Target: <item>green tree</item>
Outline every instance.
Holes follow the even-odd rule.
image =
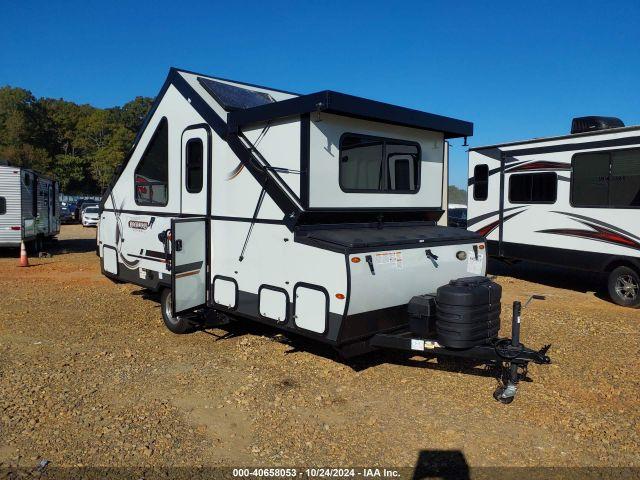
[[[448,190],[448,203],[462,204],[467,205],[467,191],[459,188],[453,185],[449,185]]]

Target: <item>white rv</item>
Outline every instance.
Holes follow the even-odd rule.
[[[59,186],[58,182],[25,168],[11,166],[6,163],[0,166],[0,247],[19,247],[23,240],[29,249],[36,251],[40,249],[44,240],[58,234],[60,230],[60,217]]]
[[[623,306],[640,307],[640,126],[625,127],[619,119],[608,117],[583,117],[574,119],[570,135],[544,138],[472,148],[469,155],[468,229],[486,237],[490,255],[502,258],[523,259],[608,273],[608,291],[613,301]]]
[[[104,275],[161,292],[162,314],[167,327],[178,334],[191,330],[197,314],[210,310],[238,319],[247,319],[322,341],[349,355],[384,346],[425,352],[425,338],[412,338],[406,330],[408,322],[407,306],[414,296],[432,293],[453,279],[485,275],[484,239],[475,233],[436,225],[443,215],[446,179],[446,139],[472,135],[472,123],[329,91],[303,95],[172,69],[141,129],[131,153],[101,201],[101,216],[98,228],[98,249]],[[488,336],[480,350],[465,350],[469,355],[496,358]],[[547,356],[527,351],[521,359],[545,363]],[[404,329],[401,334],[370,341],[374,335]],[[431,352],[438,353],[438,344],[431,344]],[[442,348],[443,354],[454,354],[454,350]]]

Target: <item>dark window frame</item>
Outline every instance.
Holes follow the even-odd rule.
[[[485,201],[488,199],[489,187],[489,165],[485,163],[481,164],[474,165],[474,170],[473,179],[474,177],[473,199],[476,201]],[[477,174],[477,169],[480,167],[486,167],[486,179],[479,182]],[[486,191],[485,195],[481,197],[477,194],[478,190],[477,188],[478,184],[482,184],[486,187]]]
[[[418,142],[387,137],[376,136],[352,132],[345,132],[340,136],[339,143],[338,168],[339,168],[339,186],[342,191],[346,193],[383,194],[416,194],[420,191],[421,185],[421,174],[422,152],[420,144]],[[342,164],[341,160],[342,156],[342,145],[343,141],[346,136],[353,136],[373,140],[378,140],[382,142],[382,156],[383,162],[386,158],[386,165],[387,175],[389,175],[389,160],[386,149],[387,143],[417,147],[417,172],[414,172],[415,177],[414,182],[415,190],[396,190],[388,189],[384,190],[376,189],[356,189],[344,187],[343,183]],[[413,155],[408,153],[405,155]]]
[[[636,147],[632,147],[628,148],[619,148],[606,150],[586,151],[576,153],[571,156],[571,175],[569,201],[571,207],[576,208],[605,209],[624,209],[635,210],[640,209],[640,206],[615,206],[611,205],[610,186],[610,180],[612,164],[612,159],[611,154],[615,152],[631,151],[636,150],[640,152],[640,148]],[[576,157],[588,154],[607,154],[609,157],[609,174],[607,177],[607,205],[576,205],[573,198],[574,188],[574,168]]]
[[[2,196],[0,196],[0,215],[5,215],[7,211],[6,206],[6,197]]]
[[[204,159],[205,152],[204,147],[204,143],[200,137],[193,137],[188,140],[185,145],[185,188],[188,193],[193,194],[197,194],[201,193],[204,185],[204,175],[205,157]],[[190,178],[189,159],[190,159],[189,150],[190,145],[195,143],[199,143],[201,148],[201,163],[200,167],[201,171],[201,175],[199,188],[196,190],[191,190],[189,183]]]
[[[557,203],[558,193],[558,176],[556,172],[526,172],[522,173],[513,173],[509,175],[508,188],[508,195],[509,203],[514,205],[523,204],[549,204],[549,205]],[[539,201],[529,200],[531,201],[516,201],[512,200],[511,192],[512,179],[515,177],[520,177],[529,176],[533,177],[538,176],[542,176],[544,175],[549,176],[553,175],[555,182],[555,194],[553,200]]]
[[[153,133],[142,154],[139,159],[134,171],[133,177],[134,199],[135,204],[139,206],[143,206],[166,207],[169,203],[169,183],[170,178],[169,169],[170,164],[169,157],[169,147],[170,143],[169,126],[167,117],[162,117],[157,124]],[[166,124],[167,132],[167,172],[166,195],[166,200],[164,204],[157,202],[140,202],[137,196],[136,176],[144,158],[145,157],[157,136],[163,123]]]

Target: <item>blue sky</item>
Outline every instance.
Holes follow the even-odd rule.
[[[24,86],[36,95],[61,98],[103,107],[121,104],[138,95],[155,96],[171,66],[304,93],[331,89],[475,122],[476,135],[468,140],[473,145],[568,133],[571,117],[592,114],[620,116],[627,124],[640,124],[640,1],[435,2],[427,1],[386,2],[280,2],[276,1],[212,2],[140,1],[130,2],[56,1],[8,2],[2,2],[0,26],[0,85]],[[466,183],[466,150],[459,139],[452,142],[451,183],[462,186]]]

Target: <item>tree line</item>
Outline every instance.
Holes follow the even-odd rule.
[[[108,184],[117,166],[121,163],[131,147],[134,139],[153,101],[147,97],[138,97],[120,107],[101,109],[87,104],[81,105],[61,99],[37,98],[28,90],[7,86],[0,88],[0,161],[5,160],[13,165],[31,168],[41,173],[54,176],[60,183],[62,192],[68,194],[100,194]]]

